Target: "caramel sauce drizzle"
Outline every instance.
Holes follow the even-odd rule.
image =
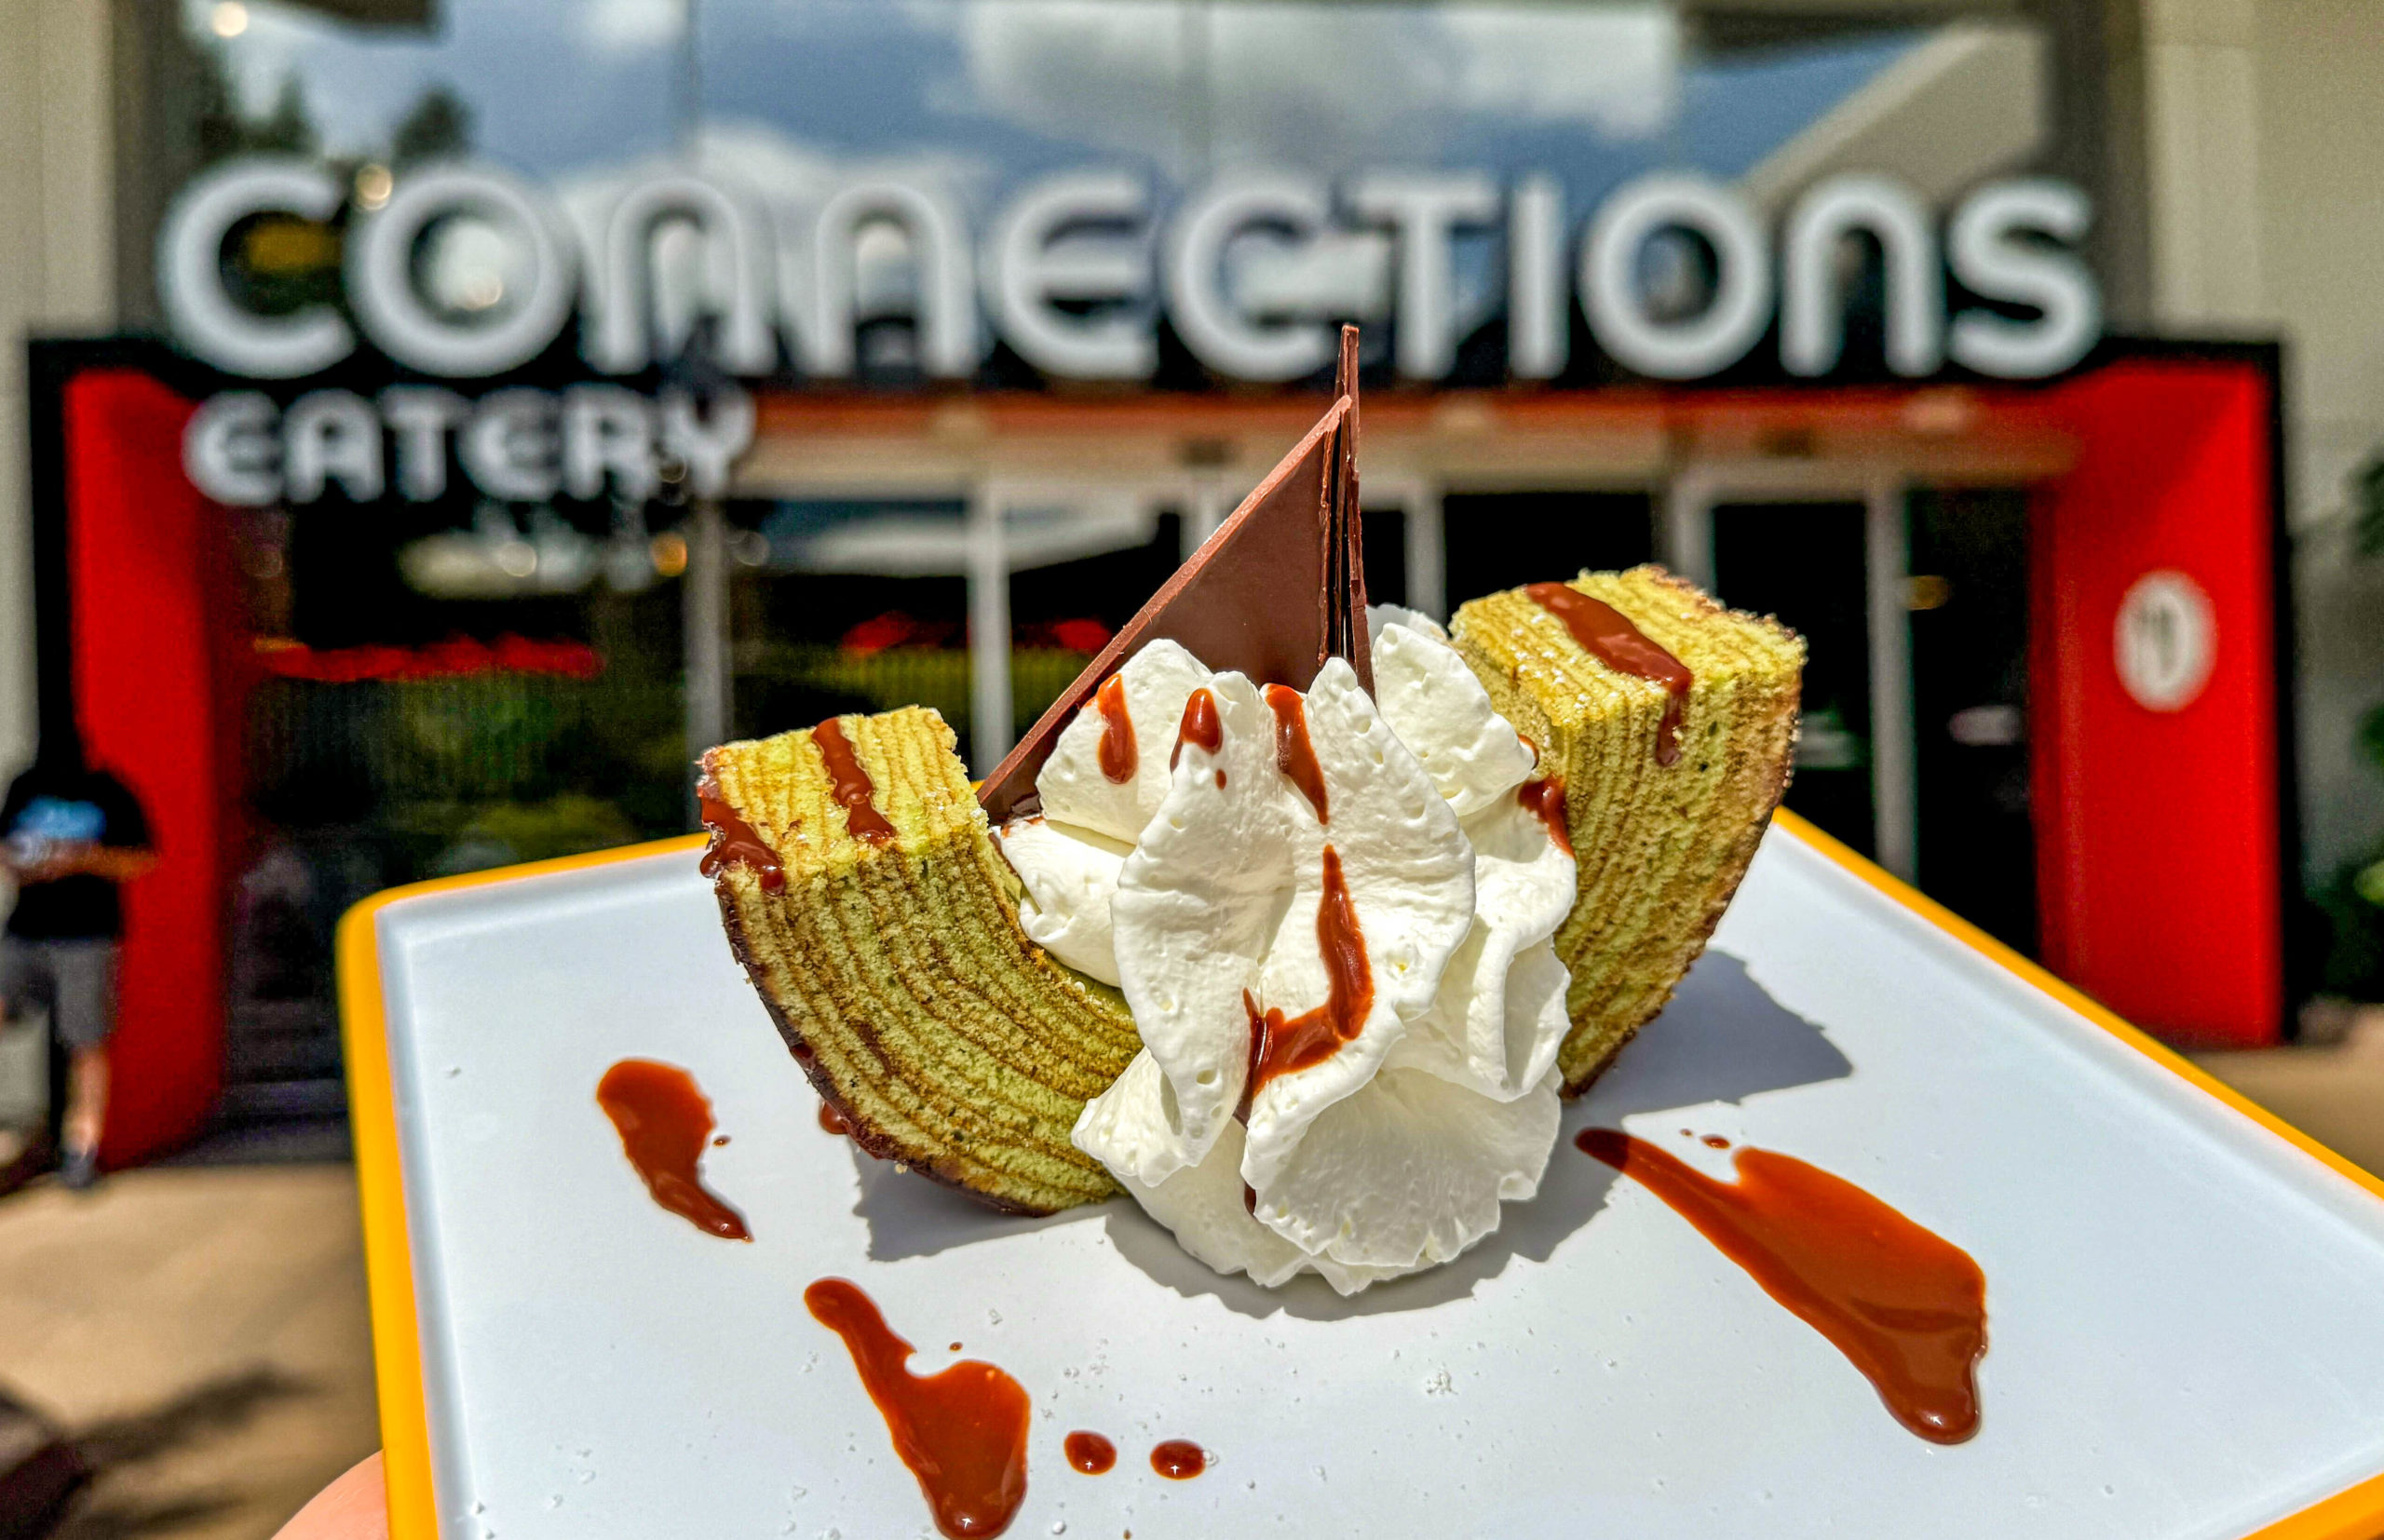
[[[1207,1465],[1207,1453],[1199,1444],[1185,1439],[1171,1439],[1158,1443],[1151,1452],[1150,1462],[1155,1473],[1173,1480],[1190,1479],[1203,1474]]]
[[[1066,1460],[1075,1470],[1087,1475],[1102,1475],[1114,1467],[1118,1455],[1113,1441],[1099,1433],[1080,1430],[1070,1432],[1063,1442]]]
[[[1127,709],[1122,675],[1112,674],[1096,691],[1095,705],[1104,723],[1097,752],[1098,764],[1104,777],[1115,785],[1132,780],[1138,765],[1138,750],[1132,723]]]
[[[718,1237],[750,1242],[752,1236],[740,1214],[703,1185],[698,1168],[714,1127],[711,1105],[689,1073],[672,1064],[630,1058],[614,1063],[600,1080],[595,1097],[620,1137],[625,1154],[657,1204]]]
[[[1268,683],[1262,693],[1276,720],[1276,757],[1279,769],[1302,792],[1316,813],[1321,823],[1330,824],[1326,788],[1308,731],[1302,695],[1287,686]]]
[[[1693,674],[1679,659],[1641,632],[1632,622],[1611,606],[1562,583],[1545,582],[1526,586],[1526,595],[1563,622],[1578,643],[1611,669],[1659,683],[1670,694],[1659,728],[1656,756],[1659,764],[1669,767],[1680,758],[1678,736],[1686,697],[1693,684]]]
[[[831,717],[814,729],[813,739],[832,781],[832,797],[847,810],[848,832],[855,838],[873,844],[886,844],[896,836],[894,826],[873,805],[874,783],[860,763],[838,718]]]
[[[1297,1017],[1287,1019],[1280,1006],[1261,1012],[1248,990],[1243,1000],[1251,1025],[1250,1065],[1239,1115],[1246,1118],[1250,1102],[1272,1079],[1322,1063],[1359,1034],[1373,1007],[1374,989],[1363,939],[1336,850],[1329,844],[1323,849],[1323,893],[1318,914],[1318,939],[1330,986],[1325,1003]]]
[[[1185,745],[1188,742],[1213,755],[1222,745],[1222,726],[1213,693],[1205,686],[1193,691],[1187,701],[1170,759],[1170,771],[1176,767]]]
[[[964,1359],[928,1378],[915,1375],[906,1367],[915,1349],[888,1327],[874,1302],[859,1287],[843,1278],[824,1278],[808,1285],[803,1298],[813,1317],[843,1338],[868,1394],[885,1419],[897,1454],[917,1480],[941,1533],[952,1537],[996,1536],[1009,1528],[1025,1496],[1029,1397],[1016,1380],[992,1363]]]
[[[851,1132],[851,1125],[842,1112],[833,1103],[823,1099],[820,1103],[817,1115],[818,1126],[824,1131],[833,1135],[845,1136]]]
[[[1565,787],[1561,777],[1551,776],[1526,781],[1518,788],[1517,798],[1520,804],[1538,817],[1555,844],[1568,856],[1573,855],[1565,807]]]
[[[776,853],[760,835],[723,797],[716,783],[708,775],[698,787],[700,817],[713,835],[698,863],[700,874],[715,878],[726,864],[743,864],[753,870],[764,892],[776,893],[784,889],[785,874]]]
[[[1737,1181],[1717,1181],[1655,1145],[1613,1129],[1591,1128],[1575,1140],[1583,1152],[1640,1182],[1748,1273],[1765,1292],[1822,1334],[1870,1381],[1895,1419],[1917,1436],[1939,1445],[1964,1442],[1981,1423],[1975,1366],[1986,1350],[1985,1279],[1971,1255],[1849,1182],[1789,1155],[1743,1146],[1733,1156]]]

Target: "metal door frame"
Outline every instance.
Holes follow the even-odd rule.
[[[1905,494],[1914,478],[1893,465],[1765,461],[1693,463],[1675,471],[1664,491],[1661,532],[1666,561],[1675,571],[1710,591],[1716,589],[1712,514],[1725,503],[1861,503],[1865,508],[1866,624],[1870,658],[1874,843],[1877,863],[1907,881],[1917,880],[1917,743],[1911,659]]]

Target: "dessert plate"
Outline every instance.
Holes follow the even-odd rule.
[[[342,974],[395,1540],[532,1540],[933,1535],[929,1511],[838,1339],[805,1310],[805,1287],[832,1276],[860,1284],[930,1373],[965,1357],[1004,1368],[1032,1398],[1027,1493],[1011,1534],[1492,1536],[2079,1536],[2348,1540],[2384,1530],[2384,1186],[2239,1100],[2076,993],[1783,813],[1680,995],[1566,1117],[1541,1194],[1457,1263],[1344,1301],[1313,1277],[1276,1292],[1210,1274],[1124,1199],[1040,1221],[1006,1218],[860,1155],[815,1123],[815,1101],[728,952],[695,839],[384,894],[347,919]],[[1573,1148],[1587,1127],[1623,1128],[1724,1176],[1729,1160],[1682,1131],[1787,1153],[1852,1181],[1970,1252],[1985,1271],[1989,1333],[1977,1437],[1942,1447],[1906,1433],[1849,1362],[1648,1191]],[[729,1142],[707,1150],[703,1180],[747,1218],[750,1245],[710,1236],[648,1199],[594,1095],[608,1066],[637,1056],[691,1070]],[[1080,1428],[1116,1442],[1114,1471],[1078,1475],[1061,1442]],[[1212,1456],[1193,1480],[1154,1474],[1152,1447],[1180,1438]]]

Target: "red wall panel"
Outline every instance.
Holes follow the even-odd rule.
[[[192,489],[180,467],[181,438],[192,405],[140,371],[102,370],[76,376],[64,398],[74,693],[89,761],[119,777],[142,802],[152,826],[159,865],[129,888],[111,1104],[102,1155],[110,1164],[127,1164],[188,1138],[206,1122],[220,1085],[223,1063],[227,896],[234,876],[242,795],[238,762],[245,630],[233,620],[234,579],[222,513]]]
[[[2032,720],[2043,961],[2130,1019],[2184,1042],[2246,1045],[2277,1040],[2283,1008],[2280,791],[2269,385],[2262,372],[2237,362],[2123,360],[2060,388],[2055,400],[2082,446],[2076,469],[2039,496],[2032,536]],[[2148,709],[2125,688],[2116,658],[2115,628],[2130,585],[2160,569],[2182,573],[2207,595],[2215,623],[2210,676],[2199,695],[2176,710]]]

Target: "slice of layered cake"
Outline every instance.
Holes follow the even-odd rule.
[[[1731,611],[1656,566],[1518,588],[1463,604],[1450,626],[1455,645],[1488,691],[1497,710],[1539,748],[1540,766],[1530,788],[1552,819],[1560,813],[1578,866],[1578,899],[1556,937],[1557,954],[1572,973],[1566,1006],[1572,1025],[1558,1059],[1568,1093],[1578,1094],[1661,1007],[1705,944],[1742,876],[1790,776],[1805,647],[1798,636],[1771,619]]]
[[[1117,992],[1055,964],[1019,929],[1017,881],[995,848],[949,727],[932,709],[909,708],[712,750],[703,760],[703,804],[715,841],[707,858],[732,945],[807,1077],[862,1147],[1013,1210],[1038,1214],[1111,1196],[1115,1183],[1069,1137],[1084,1102],[1114,1082],[1140,1047],[1131,1020]]]

